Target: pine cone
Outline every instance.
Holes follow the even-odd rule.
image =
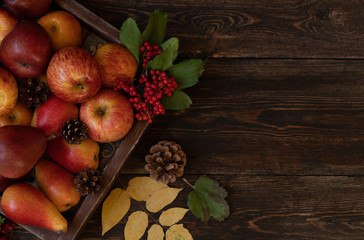
[[[19,82],[19,99],[27,108],[31,108],[34,109],[39,106],[44,102],[46,101],[50,92],[49,88],[47,87],[45,83],[35,79],[29,79],[20,79]]]
[[[71,119],[66,122],[62,128],[62,135],[66,142],[70,143],[71,144],[79,144],[83,142],[87,137],[88,130],[86,125],[81,120],[75,119]]]
[[[76,191],[80,192],[81,196],[84,196],[88,194],[97,192],[101,189],[101,185],[103,181],[102,174],[99,172],[95,170],[91,169],[85,169],[85,170],[81,172],[75,177],[74,182],[76,186]]]
[[[166,184],[175,182],[177,177],[183,176],[184,168],[186,164],[187,159],[185,153],[181,149],[180,145],[173,142],[165,141],[161,141],[150,148],[150,155],[146,155],[145,158],[146,162],[145,169],[150,173],[150,177],[156,181],[160,181]]]

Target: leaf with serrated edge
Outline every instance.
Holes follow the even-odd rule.
[[[203,174],[196,182],[194,186],[198,191],[206,200],[210,199],[212,201],[206,201],[207,204],[209,208],[211,216],[217,220],[222,222],[225,218],[229,216],[229,206],[226,200],[224,200],[228,195],[226,190],[222,187],[214,180],[204,175]]]
[[[210,213],[209,208],[204,198],[199,192],[195,191],[191,191],[188,195],[188,199],[187,204],[193,215],[200,219],[203,223],[207,224],[208,221],[210,217]]]
[[[162,212],[159,218],[159,221],[161,225],[166,226],[171,226],[176,223],[183,219],[184,215],[189,211],[189,209],[177,207],[173,208],[171,208]]]
[[[148,216],[145,212],[141,211],[134,211],[129,217],[127,222],[125,226],[124,233],[125,240],[139,240],[144,234],[148,225]]]
[[[187,204],[193,214],[206,224],[210,217],[212,217],[219,221],[222,221],[229,216],[229,206],[226,200],[227,194],[226,190],[219,185],[216,181],[206,176],[201,176],[196,182],[194,186],[194,190],[190,192],[188,196],[188,200]]]
[[[113,227],[120,222],[122,218],[123,218],[130,208],[130,204],[131,204],[129,195],[126,192],[126,191],[119,188],[115,188],[115,189],[111,191],[109,195],[105,200],[102,206],[102,235],[103,235]]]
[[[172,61],[176,60],[178,53],[179,43],[179,39],[175,37],[173,37],[169,39],[161,44],[161,47],[164,52],[167,48],[167,47],[171,47],[173,48],[173,52],[174,54],[172,58],[173,59]]]
[[[148,231],[148,235],[147,240],[163,240],[164,238],[164,232],[161,226],[157,224],[153,224],[155,225],[152,225]]]
[[[160,45],[163,41],[165,37],[166,28],[167,22],[167,14],[162,11],[158,9],[157,9],[150,15],[149,19],[148,24],[142,35],[143,42],[148,41],[157,45]]]
[[[161,103],[166,110],[181,110],[189,108],[192,103],[191,99],[190,98],[187,94],[180,90],[175,90],[172,94],[172,96],[170,97],[164,97],[161,99]]]
[[[173,65],[173,59],[176,54],[175,52],[178,51],[171,46],[168,46],[165,51],[164,51],[147,64],[147,69],[157,69],[163,71],[167,70],[169,68]]]
[[[139,29],[136,23],[132,18],[127,18],[129,19],[125,20],[120,30],[120,34],[119,37],[121,42],[132,54],[138,63],[139,63],[140,48],[142,42],[141,38],[141,34]]]
[[[147,210],[154,213],[159,211],[163,209],[166,206],[173,202],[183,188],[163,188],[158,190],[151,195],[146,202],[146,206]]]
[[[205,175],[203,175],[199,177],[199,178],[195,183],[194,187],[200,191],[202,191],[206,192],[210,195],[217,195],[222,198],[226,198],[228,196],[227,192],[224,188],[220,186],[218,182]]]
[[[132,179],[131,179],[126,190],[129,195],[129,196],[138,201],[147,201],[148,198],[156,191],[163,188],[168,188],[168,185],[158,182],[154,180],[149,177],[136,177]]]
[[[166,235],[166,240],[193,240],[193,238],[189,231],[185,228],[184,228],[183,224],[177,224],[172,226],[167,230]]]
[[[174,77],[177,83],[177,89],[181,89],[190,87],[194,85],[198,82],[198,78],[201,76],[204,71],[204,66],[205,62],[200,59],[191,59],[179,63],[171,67],[167,70],[168,75]]]

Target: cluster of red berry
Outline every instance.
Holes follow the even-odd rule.
[[[146,42],[144,42],[140,49],[143,55],[143,63],[142,65],[144,69],[147,66],[148,62],[152,60],[153,58],[163,52],[162,51],[159,46],[152,43]]]
[[[138,82],[140,84],[136,87],[131,85],[129,80],[125,81],[119,80],[115,90],[123,89],[122,90],[129,94],[129,99],[133,106],[137,112],[135,115],[136,119],[148,121],[150,123],[152,123],[152,119],[154,115],[161,115],[165,114],[165,110],[159,100],[165,95],[169,97],[171,96],[173,91],[177,88],[177,84],[176,80],[172,77],[168,77],[166,73],[161,71],[153,69],[149,71],[148,77],[146,74],[142,74]]]
[[[1,225],[0,228],[1,229],[0,232],[0,240],[8,240],[8,236],[4,235],[12,231],[15,225],[16,224],[8,219],[5,219]]]
[[[177,88],[177,83],[175,79],[167,76],[166,72],[158,70],[152,69],[150,71],[142,74],[134,87],[129,79],[123,80],[121,79],[117,80],[117,85],[114,89],[115,91],[122,90],[129,95],[129,99],[136,111],[135,117],[139,120],[145,120],[152,124],[152,119],[154,115],[161,115],[165,114],[165,110],[159,100],[165,95],[169,97],[171,96],[173,91]],[[143,68],[145,68],[146,64],[163,51],[159,47],[159,46],[145,42],[141,48],[141,51],[144,52],[143,57]]]

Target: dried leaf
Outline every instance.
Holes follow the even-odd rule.
[[[229,216],[230,211],[228,203],[225,199],[228,195],[225,189],[219,185],[219,183],[212,179],[206,176],[201,176],[195,183],[193,187],[193,191],[190,192],[188,196],[188,200],[187,204],[192,213],[202,221],[206,224],[211,216],[218,221],[222,221]]]
[[[129,195],[129,196],[138,201],[147,201],[148,198],[156,191],[163,188],[168,188],[168,185],[158,182],[154,180],[149,177],[136,177],[130,180],[126,191]]]
[[[127,222],[125,226],[124,233],[125,240],[138,240],[143,236],[148,225],[148,216],[145,212],[141,211],[134,211],[129,217]]]
[[[184,229],[183,224],[177,224],[172,226],[167,230],[166,235],[166,240],[193,240],[193,238],[189,231],[185,228]]]
[[[161,226],[157,224],[153,224],[155,225],[152,225],[148,231],[148,235],[147,240],[163,240],[164,238],[164,232]]]
[[[173,202],[183,188],[163,188],[156,191],[150,196],[146,202],[146,207],[149,211],[154,213],[159,211],[169,204]]]
[[[113,227],[117,224],[118,224],[128,211],[131,203],[130,198],[126,191],[119,188],[115,188],[117,189],[112,190],[110,194],[105,200],[102,207],[102,235],[103,235]]]
[[[159,221],[161,225],[166,226],[171,226],[176,223],[183,219],[184,215],[189,211],[189,209],[176,207],[175,208],[171,208],[167,210],[162,212],[159,218]]]

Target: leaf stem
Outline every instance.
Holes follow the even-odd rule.
[[[167,229],[166,227],[162,225],[159,221],[152,216],[152,214],[150,214],[150,212],[145,209],[142,205],[141,202],[137,201],[135,202],[137,202],[139,206],[142,210],[143,211],[148,215],[149,215],[149,216],[155,223],[159,225],[163,228]]]
[[[195,188],[191,183],[190,184],[186,178],[183,178],[183,181],[189,186],[193,189],[195,189]]]

